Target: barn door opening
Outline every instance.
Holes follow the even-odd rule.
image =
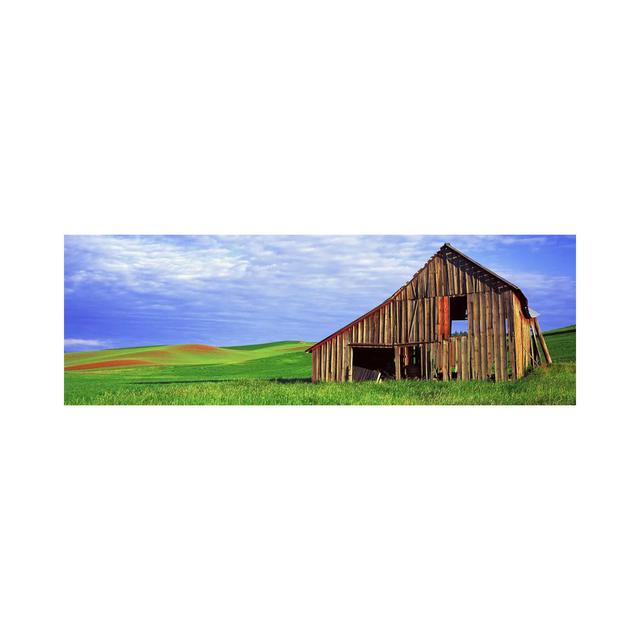
[[[420,379],[422,370],[422,356],[420,347],[414,344],[413,346],[401,347],[401,351],[402,373],[401,378],[406,379]]]
[[[353,346],[353,366],[352,379],[355,381],[395,379],[395,370],[394,351],[393,347],[359,347]]]

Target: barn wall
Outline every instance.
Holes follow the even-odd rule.
[[[419,347],[421,356],[421,377],[428,379],[449,379],[455,373],[458,379],[493,379],[500,381],[522,377],[534,362],[531,331],[534,323],[525,317],[518,296],[501,281],[455,254],[438,252],[408,283],[386,302],[340,333],[313,350],[313,381],[345,381],[350,380],[352,350],[351,345],[378,346],[395,346],[397,364],[405,362],[411,345]],[[449,336],[449,296],[463,296],[467,298],[468,336]]]
[[[534,366],[550,364],[552,361],[545,341],[536,318],[525,318],[519,299],[514,294],[513,299],[515,338],[515,378],[521,378]]]
[[[514,375],[517,379],[523,377],[530,366],[531,362],[531,356],[530,352],[531,346],[530,337],[530,326],[529,321],[522,312],[520,302],[513,293],[513,309],[514,331],[515,342],[514,346],[515,358],[515,366]]]

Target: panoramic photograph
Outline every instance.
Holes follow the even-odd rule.
[[[71,405],[572,405],[576,404],[576,237],[572,235],[427,236],[365,235],[201,235],[195,236],[123,235],[66,235],[64,242],[64,403]]]

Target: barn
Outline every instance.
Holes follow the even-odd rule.
[[[533,367],[552,363],[534,311],[529,308],[527,299],[521,289],[446,243],[409,281],[381,304],[309,348],[312,358],[312,378],[314,382],[329,381],[337,382],[394,379],[455,380],[488,380],[503,381],[521,378]]]

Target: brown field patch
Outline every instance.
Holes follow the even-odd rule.
[[[222,349],[218,347],[202,344],[187,344],[183,345],[176,346],[176,350],[194,352],[211,352],[222,351]]]
[[[116,359],[112,360],[107,360],[99,362],[89,363],[67,366],[63,369],[66,371],[81,370],[102,368],[141,365],[154,365],[155,363],[149,361],[137,359]]]

